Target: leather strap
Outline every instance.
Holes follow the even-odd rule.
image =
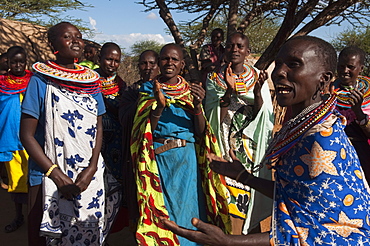
[[[161,146],[155,149],[155,154],[159,154],[164,152],[170,149],[181,147],[187,146],[186,145],[186,140],[182,139],[165,139],[163,142],[164,145]],[[160,142],[161,139],[154,139],[154,141],[159,142]]]

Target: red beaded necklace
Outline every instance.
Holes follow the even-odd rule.
[[[15,94],[24,92],[33,74],[30,70],[25,70],[25,75],[21,77],[8,73],[0,77],[0,92],[8,94]]]

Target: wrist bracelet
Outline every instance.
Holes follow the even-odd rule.
[[[160,118],[162,116],[160,115],[155,115],[152,111],[152,114],[151,115],[156,118]]]
[[[46,177],[49,177],[53,170],[59,166],[55,164],[53,164],[48,170],[45,174]]]
[[[198,115],[202,114],[202,109],[199,113],[195,113],[194,115]]]
[[[225,101],[223,97],[221,97],[220,100],[220,107],[228,107],[230,105],[230,101]]]

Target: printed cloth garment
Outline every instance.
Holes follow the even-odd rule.
[[[162,226],[159,220],[159,215],[173,220],[181,226],[195,229],[190,222],[191,217],[199,217],[222,228],[226,232],[230,231],[230,226],[225,196],[226,189],[221,182],[218,175],[212,172],[206,157],[206,153],[220,153],[215,138],[208,124],[203,139],[198,139],[194,136],[193,109],[193,98],[190,92],[189,86],[185,80],[179,76],[179,84],[171,87],[176,91],[163,90],[167,103],[156,128],[154,132],[151,131],[150,116],[151,108],[155,109],[157,104],[153,94],[153,81],[146,82],[141,86],[142,96],[139,102],[133,128],[131,149],[136,179],[139,209],[140,214],[136,236],[139,245],[198,245],[193,242],[177,236]],[[156,138],[172,138],[187,140],[185,147],[171,149],[156,155],[153,150],[163,144],[152,141]]]
[[[5,164],[7,171],[9,181],[8,186],[8,192],[21,193],[27,193],[28,191],[28,183],[27,185],[28,177],[28,155],[26,151],[27,150],[18,150],[13,152],[13,157],[11,161],[5,162]]]
[[[344,117],[329,112],[329,116],[323,122],[314,125],[285,152],[279,157],[274,167],[276,170],[275,175],[276,179],[272,229],[270,235],[270,243],[277,246],[332,245],[370,245],[370,191],[356,153],[344,131],[345,121]],[[297,126],[291,130],[296,130]]]
[[[102,88],[102,92],[107,112],[103,116],[103,142],[101,151],[105,162],[107,166],[110,170],[112,174],[121,184],[123,183],[122,164],[123,160],[122,151],[122,128],[118,119],[118,110],[121,94],[126,87],[126,83],[118,76],[114,75],[108,78],[100,77],[100,81]]]
[[[334,82],[335,87],[338,91],[337,92],[337,109],[347,120],[347,124],[345,128],[345,131],[351,142],[355,148],[359,158],[367,180],[370,181],[370,160],[369,156],[370,150],[370,140],[364,133],[363,129],[356,122],[356,116],[351,107],[348,100],[353,100],[349,97],[350,93],[349,88],[342,88],[338,80]],[[363,92],[363,101],[361,107],[363,112],[370,117],[370,78],[363,76],[358,76],[356,83],[355,88]]]
[[[208,74],[205,107],[206,115],[217,137],[224,160],[232,161],[229,152],[231,148],[238,158],[243,164],[248,171],[252,172],[255,176],[267,179],[271,179],[271,172],[265,168],[261,169],[258,168],[267,148],[272,133],[273,125],[273,110],[270,93],[267,82],[265,82],[261,90],[263,100],[263,104],[257,115],[253,116],[254,95],[253,90],[255,84],[258,78],[258,70],[251,66],[244,64],[244,72],[239,75],[233,75],[236,79],[236,92],[232,95],[230,104],[226,115],[222,122],[220,120],[221,112],[220,99],[225,93],[227,86],[224,77],[226,66],[222,67],[216,71]],[[229,205],[230,215],[237,218],[246,219],[243,230],[245,234],[251,229],[258,225],[259,222],[271,214],[272,200],[266,197],[247,186],[230,178],[224,177],[229,191]]]
[[[12,160],[13,156],[13,151],[22,150],[24,149],[20,141],[19,134],[20,125],[21,107],[21,102],[23,98],[23,94],[22,94],[25,90],[33,73],[28,70],[25,71],[25,76],[21,77],[15,76],[9,73],[4,75],[0,76],[0,141],[0,162],[7,162]]]
[[[53,241],[57,241],[62,245],[102,245],[115,215],[117,213],[120,200],[119,194],[115,193],[108,198],[106,193],[105,182],[115,183],[110,177],[104,177],[105,166],[101,154],[98,161],[97,170],[87,189],[72,200],[68,200],[63,197],[52,180],[46,177],[43,178],[44,214],[40,228],[42,235],[46,236],[50,245]],[[50,81],[48,82],[45,98],[45,111],[46,115],[45,130],[45,153],[52,162],[58,165],[63,172],[74,181],[83,170],[88,167],[92,152],[95,145],[97,117],[97,103],[90,94],[80,94],[66,89]]]

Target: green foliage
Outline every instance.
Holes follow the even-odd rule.
[[[337,51],[339,52],[344,48],[348,46],[356,46],[364,50],[366,53],[365,67],[364,68],[363,75],[368,76],[370,76],[370,26],[367,26],[363,28],[348,29],[340,33],[336,36],[332,42],[332,44]]]
[[[2,0],[0,3],[0,18],[10,19],[15,20],[27,22],[44,26],[49,27],[59,22],[64,21],[68,21],[77,26],[86,36],[91,36],[92,32],[87,26],[81,19],[77,19],[67,15],[63,15],[66,11],[71,10],[83,10],[86,8],[92,7],[92,5],[86,4],[81,2],[77,0]]]
[[[260,54],[264,52],[267,47],[273,40],[280,26],[279,17],[274,20],[265,18],[259,20],[255,20],[246,30],[245,34],[249,37],[250,41],[250,46],[252,53]],[[194,43],[198,37],[202,24],[201,22],[194,22],[190,25],[189,23],[181,22],[178,27],[186,44]],[[211,31],[216,28],[220,28],[224,30],[226,37],[227,18],[219,16],[211,21],[208,30],[204,43],[210,43]]]
[[[136,57],[140,55],[143,51],[148,50],[153,50],[159,53],[163,45],[160,43],[154,40],[141,40],[143,41],[138,41],[133,44],[130,48],[131,50],[131,54]]]

